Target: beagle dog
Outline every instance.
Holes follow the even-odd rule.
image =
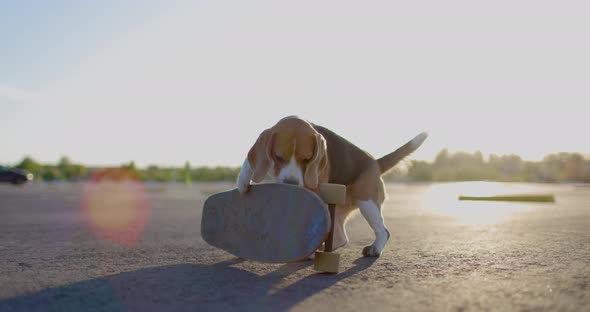
[[[237,179],[237,186],[241,194],[248,192],[251,181],[260,182],[267,176],[274,178],[277,182],[297,185],[319,193],[319,183],[334,183],[346,185],[346,205],[337,206],[335,219],[333,249],[344,246],[349,242],[345,229],[346,221],[351,212],[358,207],[361,213],[374,231],[375,237],[373,244],[364,248],[362,252],[365,257],[380,257],[390,234],[382,218],[381,207],[385,199],[384,183],[381,177],[405,157],[416,150],[428,136],[425,132],[420,134],[393,152],[377,159],[328,129],[314,124],[295,116],[290,116],[282,119],[272,127],[262,132],[248,153]]]

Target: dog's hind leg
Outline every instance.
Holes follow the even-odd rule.
[[[363,216],[367,221],[375,233],[375,240],[372,245],[366,246],[363,250],[363,255],[367,257],[376,257],[380,256],[390,236],[390,234],[384,223],[384,221],[380,210],[373,200],[359,200],[357,204]]]

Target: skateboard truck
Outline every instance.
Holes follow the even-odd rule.
[[[338,204],[344,204],[346,200],[346,189],[345,185],[324,183],[325,184],[320,184],[320,196],[324,202],[328,204],[330,216],[330,228],[328,237],[324,244],[324,252],[316,251],[314,261],[314,270],[326,273],[339,273],[339,265],[340,255],[332,252],[333,248],[334,229],[335,221],[335,206]]]

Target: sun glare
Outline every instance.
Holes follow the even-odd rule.
[[[127,181],[119,182],[107,181],[100,179],[96,179],[85,185],[82,209],[87,223],[97,237],[119,244],[132,247],[137,243],[149,218],[149,212],[150,212],[148,199],[142,183],[135,181]]]
[[[462,182],[458,183],[453,183],[433,184],[425,191],[423,203],[425,210],[437,215],[449,216],[464,224],[471,225],[486,225],[495,224],[508,221],[515,213],[527,210],[531,207],[529,203],[513,202],[503,202],[461,201],[457,200],[459,195],[479,196],[490,196],[506,194],[519,194],[535,192],[534,186],[528,185],[520,185],[489,182]]]

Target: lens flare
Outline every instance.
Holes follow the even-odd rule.
[[[106,172],[102,170],[91,177],[90,182],[85,185],[82,204],[83,214],[88,225],[97,237],[132,248],[140,238],[145,226],[149,220],[150,211],[148,197],[143,184],[135,178],[133,174],[124,169],[105,169],[110,171]]]
[[[432,184],[424,193],[423,205],[427,211],[439,215],[449,216],[454,218],[461,223],[472,225],[489,225],[501,223],[509,220],[518,213],[529,210],[533,207],[530,203],[514,202],[493,202],[471,201],[458,201],[459,194],[468,194],[474,196],[492,196],[502,194],[518,194],[537,193],[537,188],[527,184],[510,184],[491,182],[457,182],[453,183]],[[537,207],[541,205],[534,205]]]

